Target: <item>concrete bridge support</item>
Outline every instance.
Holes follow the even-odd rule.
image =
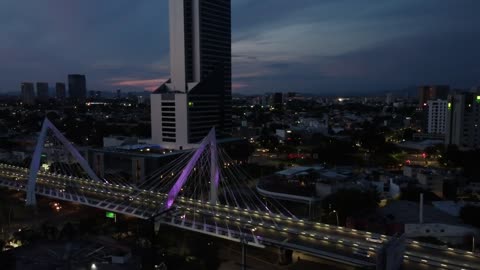
[[[144,181],[145,179],[145,159],[143,158],[132,158],[132,177],[133,183],[138,184]]]
[[[405,237],[404,235],[398,238],[393,238],[384,244],[382,248],[379,251],[377,255],[377,265],[376,270],[398,270],[402,269],[403,259],[404,259],[405,243]]]
[[[279,248],[278,252],[279,256],[279,264],[282,265],[288,265],[292,263],[293,259],[293,251],[288,249],[283,248]]]
[[[104,153],[93,153],[93,168],[96,175],[102,178],[104,178],[105,171],[104,170]]]

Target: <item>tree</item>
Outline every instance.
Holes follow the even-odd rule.
[[[414,130],[410,128],[406,128],[405,130],[404,128],[402,139],[407,140],[411,140],[413,139],[413,135],[415,132]]]
[[[0,261],[1,269],[4,270],[16,269],[16,259],[13,252],[0,252]]]
[[[441,198],[440,198],[432,192],[422,188],[413,184],[409,184],[409,185],[401,190],[401,195],[400,199],[415,202],[419,202],[420,194],[423,193],[424,195],[424,201],[427,202],[442,200]]]
[[[480,228],[480,207],[469,205],[465,205],[460,211],[460,217],[464,222],[464,223],[472,225],[476,227]]]
[[[444,165],[448,167],[460,167],[464,169],[465,176],[469,177],[473,181],[479,181],[480,177],[480,170],[478,170],[478,164],[477,160],[480,155],[480,150],[464,151],[460,151],[457,146],[453,145],[449,145],[443,155],[439,158],[439,162]]]
[[[71,222],[67,222],[64,226],[60,233],[60,238],[65,237],[65,239],[70,240],[72,240],[75,234],[75,229]]]
[[[326,137],[320,135],[316,135],[316,145],[312,148],[311,153],[316,155],[319,161],[327,163],[333,165],[340,165],[352,163],[353,155],[355,154],[356,150],[350,142],[343,141],[332,138]]]
[[[327,217],[331,211],[335,210],[338,214],[341,223],[343,223],[347,217],[355,215],[362,213],[367,213],[372,211],[376,209],[380,201],[380,195],[374,190],[370,190],[364,191],[357,189],[349,188],[351,189],[342,189],[338,191],[327,196],[322,203],[322,208],[326,211]]]

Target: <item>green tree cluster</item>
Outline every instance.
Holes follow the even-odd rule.
[[[342,225],[347,217],[356,215],[364,213],[368,213],[376,209],[380,201],[380,195],[374,190],[370,190],[362,191],[364,190],[349,188],[351,189],[342,189],[338,191],[327,196],[322,202],[322,207],[327,218],[331,218],[331,213],[334,209],[338,213],[339,219]]]

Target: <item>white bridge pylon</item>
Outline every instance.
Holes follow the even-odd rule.
[[[28,182],[26,196],[27,194],[26,203],[27,206],[31,206],[36,205],[36,198],[35,194],[36,182],[41,160],[41,154],[43,150],[48,130],[51,130],[56,138],[62,143],[67,150],[76,160],[89,176],[92,180],[102,182],[89,166],[87,161],[83,157],[77,150],[53,124],[45,117],[40,134],[38,138],[35,150],[32,159],[30,166]]]
[[[221,177],[218,162],[218,155],[216,137],[215,128],[213,127],[208,134],[202,141],[200,145],[191,158],[183,170],[181,174],[169,192],[165,206],[166,209],[170,209],[182,188],[186,182],[191,172],[197,163],[202,154],[209,145],[210,149],[210,187],[209,202],[214,205],[218,199],[218,186]]]

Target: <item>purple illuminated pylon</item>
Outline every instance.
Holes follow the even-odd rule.
[[[193,156],[183,170],[180,176],[168,194],[166,205],[166,209],[170,209],[178,195],[188,178],[188,177],[196,164],[198,160],[201,156],[205,149],[208,144],[216,143],[215,137],[216,137],[214,127],[212,129],[202,142],[199,147],[195,152]],[[216,184],[218,186],[218,179],[215,180]]]
[[[185,183],[190,173],[198,160],[205,149],[205,145],[201,146],[201,147],[197,149],[191,160],[189,162],[172,188],[168,194],[167,205],[167,209],[171,207],[178,194]]]

